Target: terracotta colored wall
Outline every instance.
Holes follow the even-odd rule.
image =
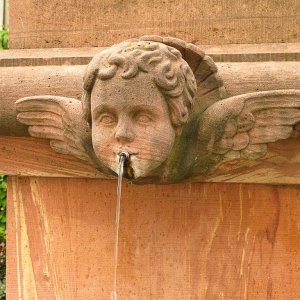
[[[300,240],[300,187],[292,187],[237,184],[204,184],[198,183],[167,186],[124,186],[122,204],[120,235],[120,251],[118,273],[119,299],[155,299],[159,300],[218,299],[266,299],[291,300],[300,298],[299,254]],[[113,239],[116,190],[116,181],[83,179],[27,178],[10,177],[9,181],[8,266],[8,299],[108,299],[112,284]]]
[[[51,1],[43,0],[11,1],[10,16],[10,48],[73,47],[96,46],[107,46],[131,37],[149,34],[171,35],[198,44],[256,43],[285,42],[294,42],[299,41],[300,23],[300,4],[298,0],[275,1],[271,0],[258,1],[236,0],[193,0],[189,1],[173,0],[136,1],[132,0],[123,1],[111,0],[93,1],[75,0]]]

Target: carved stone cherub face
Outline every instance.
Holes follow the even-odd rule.
[[[148,42],[127,42],[116,45],[102,52],[92,60],[87,69],[84,80],[84,86],[85,92],[82,100],[86,119],[92,128],[92,143],[95,154],[103,165],[118,173],[119,153],[124,150],[129,153],[132,173],[130,177],[134,179],[153,175],[153,171],[163,164],[171,153],[176,138],[179,134],[183,125],[188,122],[191,107],[196,86],[194,75],[178,50],[160,43]]]
[[[112,78],[107,80],[103,80],[97,79],[94,85],[91,96],[92,136],[93,147],[96,155],[105,165],[116,172],[118,171],[119,151],[127,151],[130,155],[130,159],[135,178],[143,177],[149,174],[166,160],[174,144],[176,133],[170,119],[168,106],[164,97],[154,82],[148,74],[139,72],[136,76],[128,80],[124,79],[118,74]]]

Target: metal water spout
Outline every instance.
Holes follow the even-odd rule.
[[[117,193],[116,214],[115,235],[114,259],[114,266],[113,289],[111,295],[111,300],[116,300],[117,298],[117,275],[118,255],[119,233],[120,216],[121,200],[122,184],[122,180],[125,162],[129,160],[130,156],[128,152],[126,151],[122,151],[118,153],[119,163],[118,178]]]

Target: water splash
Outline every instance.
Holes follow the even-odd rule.
[[[124,165],[126,161],[129,157],[129,154],[126,152],[121,152],[117,155],[119,156],[119,161],[118,180],[117,193],[116,214],[115,238],[114,259],[114,270],[113,285],[113,289],[111,293],[111,300],[117,300],[117,275],[118,255],[119,235],[120,213],[121,203],[122,181],[123,173],[124,169]]]

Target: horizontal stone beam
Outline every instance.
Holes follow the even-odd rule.
[[[247,62],[270,61],[300,61],[300,43],[271,43],[267,44],[245,44],[205,45],[197,44],[197,46],[207,54],[212,57],[215,62]],[[0,52],[0,67],[30,66],[55,65],[84,65],[88,63],[94,55],[104,49],[106,47],[85,47],[83,48],[60,48],[38,49],[12,49]]]
[[[85,68],[85,65],[73,65],[71,66],[50,66],[18,67],[2,67],[0,74],[0,88],[1,92],[0,97],[0,135],[27,136],[27,129],[16,121],[15,101],[22,97],[37,95],[56,95],[72,97],[80,99],[82,92],[82,79]],[[251,92],[280,89],[300,89],[300,62],[228,62],[224,63],[217,63],[220,75],[223,79],[228,96],[232,96]]]
[[[0,136],[0,174],[23,176],[56,177],[63,177],[96,178],[110,179],[113,178],[99,172],[92,166],[69,155],[60,154],[55,152],[50,148],[49,141],[41,139],[37,139],[29,137],[10,137]],[[269,144],[268,149],[268,154],[263,158],[255,161],[249,160],[225,163],[223,166],[211,175],[207,176],[196,176],[189,178],[188,182],[217,182],[240,183],[292,184],[300,184],[300,165],[299,148],[300,144],[299,139],[288,139]]]

